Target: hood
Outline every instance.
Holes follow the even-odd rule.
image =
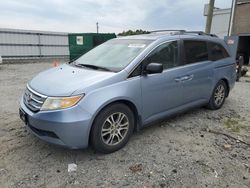
[[[29,82],[29,86],[36,91],[47,96],[69,96],[75,91],[79,89],[82,89],[99,82],[111,77],[116,73],[111,72],[101,71],[82,68],[75,67],[67,64],[63,64],[63,65],[48,70],[40,73],[36,76]]]

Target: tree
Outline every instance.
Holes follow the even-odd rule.
[[[123,32],[118,34],[118,36],[124,36],[133,35],[146,34],[151,33],[149,31],[145,31],[141,29],[136,29],[138,30],[132,31],[133,30],[123,31]]]

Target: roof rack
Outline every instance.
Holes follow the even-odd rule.
[[[159,33],[166,32],[170,32],[170,34],[180,34],[187,31],[183,30],[175,29],[163,29],[161,30],[150,31],[150,33]]]
[[[150,33],[154,33],[165,32],[187,32],[184,30],[178,30],[172,29],[170,30],[158,30],[150,31]]]
[[[213,37],[219,37],[217,35],[213,34],[206,33],[202,31],[185,31],[184,34],[186,33],[191,34],[203,35]]]
[[[178,34],[176,35],[185,34],[194,34],[213,37],[218,37],[217,35],[213,34],[206,33],[202,31],[194,31],[178,30],[156,30],[154,31],[150,31],[150,33],[155,33],[166,32],[170,32],[170,34]]]

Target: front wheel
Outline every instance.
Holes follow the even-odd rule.
[[[116,103],[107,107],[101,111],[94,121],[91,133],[91,143],[93,148],[97,151],[103,153],[110,153],[116,151],[125,146],[129,139],[133,131],[134,127],[134,115],[130,108],[129,107],[125,105],[120,103]]]
[[[207,106],[210,109],[215,110],[220,109],[223,105],[225,101],[226,96],[228,91],[227,86],[225,82],[226,81],[220,80],[222,81],[219,81],[216,85],[214,89],[211,97],[209,102]]]

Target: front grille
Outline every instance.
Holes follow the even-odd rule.
[[[32,88],[27,87],[26,89],[23,97],[24,103],[31,111],[35,112],[39,111],[47,97],[43,95],[38,93],[31,89]]]

